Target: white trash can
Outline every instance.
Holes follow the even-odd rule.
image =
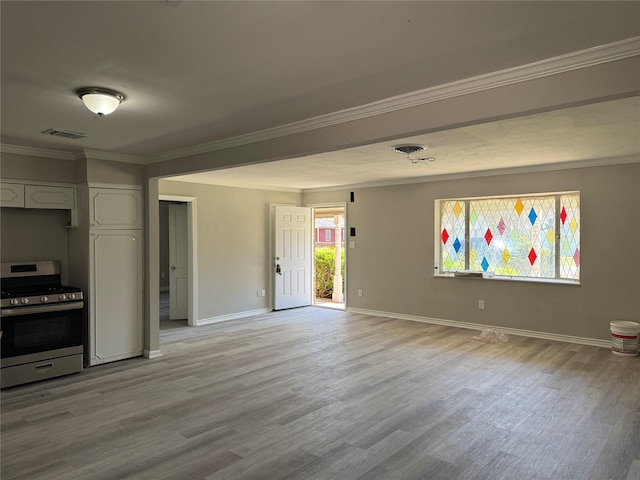
[[[612,353],[618,355],[633,356],[637,356],[639,349],[640,323],[619,320],[621,321],[610,321],[610,327],[612,342]]]

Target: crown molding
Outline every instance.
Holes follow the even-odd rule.
[[[302,193],[312,193],[367,188],[435,182],[504,175],[517,174],[525,174],[582,168],[606,166],[636,163],[640,163],[640,156],[636,155],[590,159],[524,166],[492,169],[426,176],[405,178],[394,180],[385,180],[336,186],[302,189]]]
[[[559,74],[640,55],[640,36],[523,65],[392,97],[364,105],[284,125],[221,140],[146,156],[146,163],[154,163],[207,153],[295,134],[422,105],[469,94]]]
[[[174,177],[165,177],[160,180],[166,181],[190,183],[203,184],[222,187],[240,188],[265,191],[273,191],[291,193],[303,193],[305,190],[301,188],[275,186],[258,184],[254,184],[243,182],[239,182],[229,181],[229,182],[217,180],[209,182],[202,178],[192,178],[188,175],[184,176]]]
[[[144,156],[132,155],[108,152],[96,150],[84,149],[79,155],[80,158],[121,162],[127,163],[142,164],[146,163]]]
[[[8,153],[21,155],[66,160],[73,161],[77,159],[74,153],[65,151],[22,146],[4,144],[0,144],[0,153]]]
[[[145,157],[141,156],[123,154],[94,150],[86,149],[74,152],[23,146],[4,144],[0,144],[0,152],[28,156],[32,156],[53,159],[57,159],[73,161],[86,159],[105,160],[129,163],[145,164]]]

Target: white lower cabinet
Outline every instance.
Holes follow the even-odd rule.
[[[143,262],[144,248],[142,230],[90,230],[90,283],[89,322],[89,364],[93,365],[141,355],[143,350]]]

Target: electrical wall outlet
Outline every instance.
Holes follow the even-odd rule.
[[[478,308],[480,309],[484,309],[485,307],[485,301],[483,300],[479,300],[478,303]]]
[[[363,289],[358,289],[358,296],[361,297],[363,296]]]
[[[261,296],[264,297],[265,297],[266,293],[266,291],[267,290],[263,289],[261,291]]]

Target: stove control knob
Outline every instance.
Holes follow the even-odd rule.
[[[19,300],[15,298],[14,298],[10,300],[10,304],[12,305],[16,305],[19,304]]]
[[[67,296],[64,294],[62,294],[58,296],[59,300],[63,301],[67,299]]]
[[[67,296],[68,299],[70,300],[74,300],[76,298],[74,293],[69,293]]]
[[[27,298],[21,298],[20,301],[21,304],[25,304],[29,303],[29,299]]]
[[[41,298],[40,296],[40,300],[43,304],[44,303],[48,301],[48,297],[46,296],[42,296]]]

